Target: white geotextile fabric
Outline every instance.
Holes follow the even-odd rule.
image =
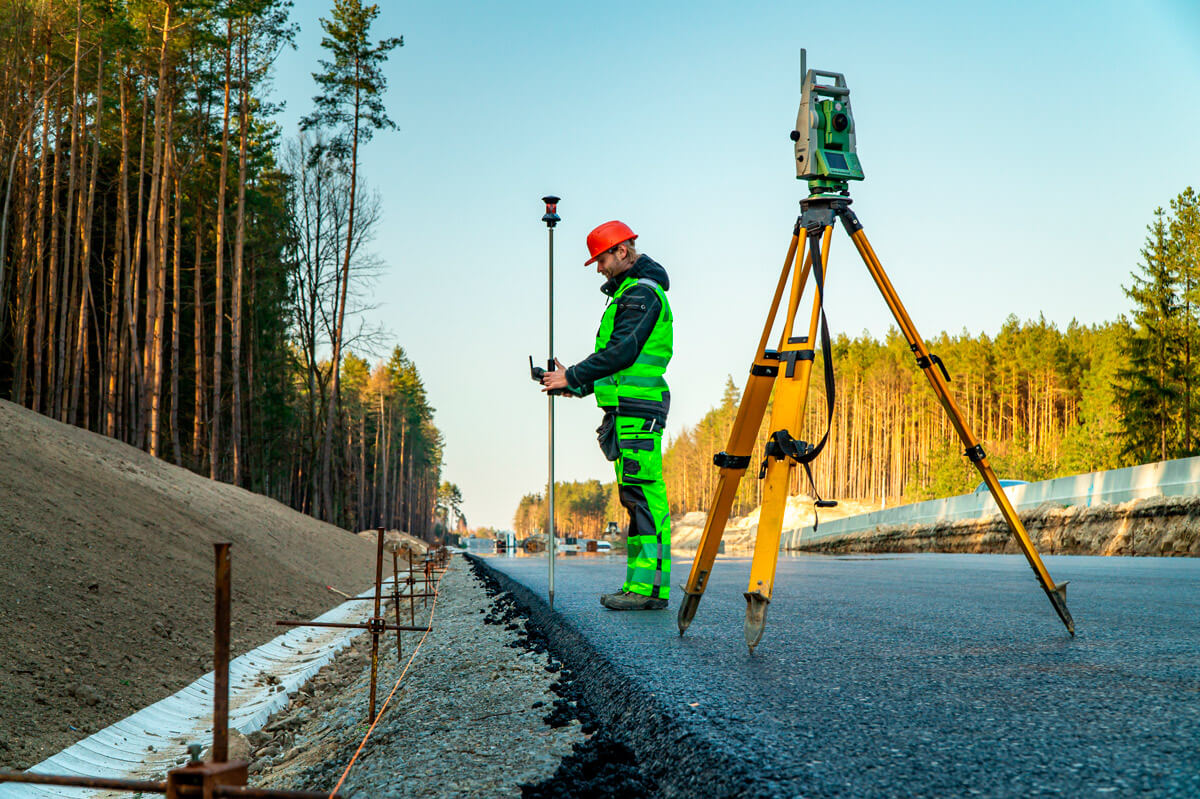
[[[186,743],[201,743],[206,749],[211,746],[213,671],[183,689],[74,744],[28,769],[31,773],[131,779],[159,779],[186,754]],[[255,649],[230,661],[229,727],[246,734],[260,730],[302,685],[365,629],[296,627]],[[132,793],[53,786],[7,783],[0,785],[0,799],[79,799],[83,797],[130,797]],[[363,623],[372,615],[374,588],[314,619],[320,622]],[[391,593],[389,579],[383,589],[385,600]],[[278,679],[276,685],[268,682],[269,675]]]

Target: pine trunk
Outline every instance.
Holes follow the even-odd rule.
[[[229,148],[230,86],[232,75],[232,19],[227,24],[226,39],[222,136],[218,188],[216,230],[214,336],[213,357],[213,385],[209,445],[210,478],[220,479],[221,404],[224,306],[223,283],[225,239],[225,202]]]
[[[247,21],[242,20],[242,34],[239,47],[239,167],[234,256],[233,295],[231,303],[231,336],[232,426],[231,435],[232,439],[233,481],[235,485],[242,485],[242,407],[241,384],[242,360],[242,328],[245,220],[245,195],[247,167],[247,150],[249,115],[248,104]]]

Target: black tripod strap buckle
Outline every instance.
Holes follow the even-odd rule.
[[[753,364],[750,370],[751,376],[773,377],[777,376],[779,369],[777,366],[772,366]]]
[[[748,455],[741,456],[733,455],[723,451],[713,456],[713,464],[719,468],[736,469],[743,470],[747,468],[752,457]]]
[[[917,365],[923,370],[929,369],[934,365],[938,366],[947,382],[953,382],[941,358],[935,354],[930,354],[926,356],[917,355],[916,358]],[[913,349],[915,354],[916,350],[914,345]]]
[[[774,432],[766,444],[765,451],[766,456],[779,459],[788,458],[798,463],[804,463],[810,461],[816,456],[815,448],[806,441],[795,439],[786,429]]]

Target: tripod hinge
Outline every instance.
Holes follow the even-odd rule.
[[[964,455],[970,460],[975,463],[979,463],[987,457],[981,445],[978,444],[964,451]]]
[[[765,365],[753,364],[750,369],[750,373],[752,376],[775,377],[778,373],[779,367]]]
[[[732,455],[726,452],[722,451],[713,456],[713,464],[719,468],[728,469],[736,469],[745,470],[749,465],[751,458],[749,455],[742,456]]]
[[[848,235],[852,236],[864,228],[854,212],[847,207],[842,207],[838,212],[839,216]]]
[[[931,354],[925,356],[917,355],[916,360],[918,367],[925,370],[936,364],[939,368],[947,382],[953,382],[943,362],[938,355]]]

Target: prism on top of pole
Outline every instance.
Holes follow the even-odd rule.
[[[545,213],[541,220],[546,223],[548,228],[554,228],[561,218],[556,211],[557,204],[560,200],[558,196],[549,195],[542,198],[545,205]]]

